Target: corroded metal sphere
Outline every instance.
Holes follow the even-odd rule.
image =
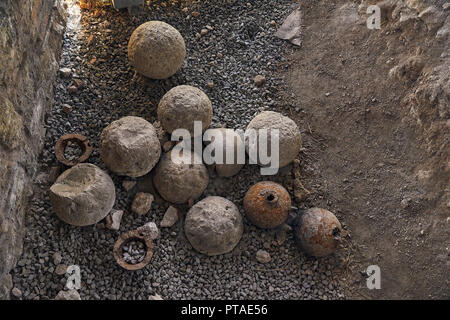
[[[285,222],[288,217],[289,211],[291,207],[291,199],[286,189],[281,185],[277,183],[269,181],[263,181],[257,183],[250,188],[245,195],[243,203],[247,218],[255,225],[261,228],[274,228],[279,226]]]
[[[319,208],[311,208],[304,212],[300,218],[298,225],[295,228],[295,235],[300,248],[305,251],[308,255],[316,257],[322,257],[333,253],[337,248],[340,241],[340,234],[343,230],[339,221],[333,213],[325,209]]]

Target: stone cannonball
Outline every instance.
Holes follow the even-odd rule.
[[[259,227],[268,229],[277,227],[284,223],[287,219],[291,208],[291,199],[286,189],[281,185],[277,183],[269,181],[261,181],[252,186],[245,195],[243,203],[247,218],[254,224]]]
[[[81,163],[67,170],[60,175],[50,189],[50,200],[53,210],[62,221],[75,226],[85,226],[94,224],[106,217],[113,207],[115,200],[115,187],[111,178],[103,171],[95,165],[87,163]]]
[[[293,120],[279,113],[271,111],[264,111],[254,117],[249,124],[245,133],[245,143],[247,152],[249,152],[250,143],[249,136],[250,129],[254,129],[256,131],[256,135],[259,137],[258,133],[260,129],[267,129],[269,133],[271,129],[279,129],[279,168],[286,166],[294,160],[299,152],[302,144],[301,134],[299,128]],[[267,146],[270,151],[270,139]],[[252,159],[259,163],[258,159]]]
[[[149,78],[156,79],[164,79],[168,78],[177,72],[181,67],[186,55],[186,49],[184,40],[180,33],[173,27],[165,22],[157,21],[149,21],[136,28],[132,34],[128,44],[128,57],[131,64],[136,68],[137,72]]]
[[[187,129],[190,133],[193,138],[194,136],[194,121],[201,121],[202,125],[202,132],[208,128],[212,119],[212,105],[207,95],[201,90],[195,87],[186,85],[182,85],[173,88],[166,93],[161,100],[158,106],[157,115],[165,131],[171,133],[176,129],[180,128]],[[200,131],[197,135],[202,133]]]
[[[333,213],[325,209],[319,208],[310,208],[301,215],[299,222],[295,228],[294,231],[299,247],[307,253],[308,255],[316,257],[322,257],[331,254],[337,249],[338,245],[341,240],[340,236],[342,229],[340,222]]]
[[[180,158],[183,161],[172,161],[172,153],[175,152],[173,148],[172,150],[164,155],[158,164],[155,170],[155,174],[153,179],[155,188],[166,201],[177,204],[187,203],[190,199],[194,200],[200,197],[206,188],[209,182],[209,177],[207,169],[203,163],[197,164],[194,163],[194,153],[185,151]]]
[[[237,245],[241,238],[243,233],[243,223],[241,215],[236,205],[232,202],[222,197],[212,196],[204,199],[195,204],[188,212],[186,216],[184,229],[187,238],[193,247],[195,249],[201,253],[211,256],[223,254],[230,252]]]
[[[222,177],[230,177],[235,175],[241,170],[245,163],[245,154],[242,155],[243,160],[241,164],[238,157],[238,152],[242,152],[239,150],[244,150],[244,144],[241,136],[232,129],[220,128],[216,129],[210,129],[206,132],[214,139],[221,139],[221,141],[217,140],[217,142],[222,142],[216,144],[216,147],[222,147],[222,155],[223,159],[222,164],[214,163],[217,174]],[[232,158],[232,163],[227,163],[227,158]],[[209,142],[214,144],[216,140],[212,141],[214,142]]]
[[[161,146],[155,128],[143,118],[131,116],[127,116],[113,122],[103,130],[100,139],[99,153],[102,160],[110,170],[121,176],[138,177],[142,176],[150,172],[159,160],[161,153]]]

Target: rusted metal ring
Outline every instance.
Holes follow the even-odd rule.
[[[113,253],[115,259],[118,264],[123,268],[130,271],[135,271],[141,269],[147,265],[150,261],[153,255],[154,244],[151,238],[148,234],[143,231],[136,230],[132,230],[124,233],[120,235],[114,246]],[[144,259],[140,263],[134,264],[130,264],[125,261],[123,257],[123,246],[130,241],[139,241],[143,243],[145,248],[145,255]]]
[[[65,165],[70,166],[74,166],[79,163],[86,161],[92,153],[93,149],[88,140],[84,135],[78,134],[68,134],[61,136],[58,140],[55,145],[55,153],[57,160]],[[64,154],[65,150],[69,143],[75,143],[79,146],[82,151],[82,155],[77,159],[71,160],[66,159]]]

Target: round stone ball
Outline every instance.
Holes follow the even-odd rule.
[[[159,104],[157,111],[158,119],[166,132],[171,133],[176,129],[180,128],[188,130],[192,138],[199,135],[211,125],[212,115],[212,105],[207,95],[201,90],[195,87],[186,85],[181,85],[171,89],[164,95]],[[194,121],[201,121],[202,127],[200,132],[194,132]]]
[[[230,252],[237,245],[241,238],[243,233],[243,223],[241,215],[236,205],[232,202],[222,197],[214,196],[210,196],[196,203],[187,213],[184,227],[186,236],[193,248],[199,252],[209,256],[224,254]]]
[[[316,208],[307,209],[301,216],[297,225],[294,230],[295,235],[298,244],[301,249],[311,256],[318,257],[326,256],[334,252],[337,248],[341,240],[340,236],[342,229],[340,222],[333,213],[325,209],[320,208]]]
[[[172,26],[162,21],[149,21],[139,26],[132,34],[128,44],[128,55],[130,63],[136,68],[137,72],[149,78],[156,79],[165,79],[170,77],[176,73],[181,67],[186,55],[186,49],[184,40],[180,33]]]
[[[239,159],[239,152],[245,153],[245,147],[241,136],[232,129],[222,128],[215,129],[210,129],[206,132],[210,137],[214,137],[214,141],[209,142],[215,144],[215,148],[221,147],[222,151],[222,163],[214,163],[217,174],[222,177],[230,177],[235,175],[241,170],[245,163],[245,154],[241,155],[243,159]],[[227,158],[230,158],[232,162],[228,163]]]
[[[101,158],[107,167],[115,173],[122,176],[139,177],[144,175],[151,171],[158,161],[161,154],[161,146],[155,128],[143,118],[132,116],[127,116],[113,122],[103,130],[100,139],[99,153]]]
[[[254,224],[259,227],[268,229],[277,227],[284,223],[287,219],[291,208],[291,199],[289,194],[283,186],[277,183],[269,181],[261,181],[252,186],[247,192],[244,198],[243,203],[247,218]]]
[[[255,130],[259,142],[259,129],[268,129],[268,142],[267,147],[270,151],[270,133],[272,129],[279,129],[279,166],[280,168],[285,166],[292,162],[296,157],[301,149],[302,141],[300,130],[293,120],[277,112],[269,111],[263,111],[252,119],[247,128],[245,134],[245,139],[246,149],[249,154],[250,140],[249,138],[251,129]],[[259,159],[251,159],[256,162],[260,163]],[[259,154],[259,144],[257,148]]]
[[[111,178],[103,171],[95,165],[87,163],[81,163],[63,172],[57,179],[50,189],[50,200],[53,210],[60,219],[69,224],[76,226],[85,226],[94,224],[106,217],[113,207],[115,200],[115,187]]]
[[[165,153],[155,170],[154,180],[154,186],[161,196],[163,198],[170,203],[179,204],[187,203],[190,200],[195,200],[200,197],[206,188],[209,182],[209,177],[207,169],[203,163],[196,164],[194,161],[194,153],[185,150],[181,156],[173,155],[179,160],[175,161],[172,160],[172,153],[175,152],[173,148],[170,152]]]

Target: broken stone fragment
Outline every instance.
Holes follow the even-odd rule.
[[[81,300],[81,298],[77,290],[74,289],[66,291],[62,290],[61,290],[57,295],[54,300]]]
[[[61,68],[59,71],[60,74],[62,78],[69,78],[72,74],[72,69],[68,68]]]
[[[173,26],[161,21],[149,21],[139,26],[131,35],[128,45],[128,57],[131,64],[136,68],[137,72],[147,77],[154,79],[165,79],[170,77],[180,69],[184,61],[186,54],[186,49],[184,40],[180,33]]]
[[[224,254],[232,251],[241,239],[243,232],[243,221],[240,213],[236,205],[232,202],[222,197],[212,196],[204,199],[195,204],[187,213],[185,221],[185,230],[186,236],[193,248],[200,252],[209,256]]]
[[[195,134],[199,135],[208,128],[211,123],[213,110],[211,102],[206,94],[201,90],[195,87],[186,85],[181,85],[171,89],[164,95],[159,104],[157,112],[159,121],[166,132],[171,133],[177,129],[185,129],[189,131],[191,137],[195,137]],[[201,132],[194,132],[194,121],[199,121],[202,125]]]
[[[154,197],[152,194],[140,192],[138,193],[137,193],[133,201],[132,206],[131,208],[133,212],[139,215],[143,215],[147,213],[150,210]]]
[[[301,148],[302,142],[300,130],[293,120],[277,112],[269,111],[263,111],[252,119],[247,128],[245,134],[245,142],[246,150],[249,156],[253,153],[249,153],[250,148],[255,148],[259,151],[260,150],[258,141],[260,141],[259,135],[265,131],[259,131],[266,128],[267,132],[266,138],[268,136],[267,149],[270,150],[271,140],[271,130],[277,129],[279,133],[279,168],[283,167],[289,164],[295,159]],[[256,134],[257,140],[252,140],[251,135],[252,129]],[[260,163],[259,159],[251,159],[255,162]]]
[[[265,78],[263,75],[258,75],[254,77],[254,82],[255,86],[260,87],[264,84],[266,79]]]
[[[141,232],[145,233],[153,240],[157,239],[159,235],[159,230],[157,226],[154,222],[149,222],[139,228],[138,231]]]
[[[14,287],[11,291],[12,296],[13,296],[18,299],[20,299],[22,296],[22,291],[16,287]]]
[[[53,255],[53,262],[56,266],[61,264],[62,260],[62,257],[60,253],[59,252],[55,252]]]
[[[119,175],[136,178],[144,175],[151,171],[158,161],[161,153],[161,146],[157,136],[155,128],[143,118],[131,116],[127,116],[113,122],[103,130],[100,139],[99,153],[103,161],[110,170]]]
[[[149,300],[165,300],[158,294],[154,294],[156,295],[149,296],[148,299]]]
[[[208,171],[203,163],[198,164],[194,163],[194,153],[185,150],[180,158],[176,161],[172,161],[171,156],[175,149],[173,149],[164,155],[155,170],[154,185],[162,198],[169,202],[177,204],[182,204],[187,202],[191,199],[196,199],[200,197],[208,185],[209,179]]]
[[[130,180],[124,180],[122,183],[123,188],[127,191],[129,191],[136,185],[136,181]]]
[[[178,220],[178,212],[176,208],[172,206],[170,206],[165,213],[163,219],[160,224],[161,227],[172,227]]]
[[[123,214],[123,210],[117,210],[113,209],[110,214],[106,217],[106,228],[110,229],[111,230],[116,230],[116,231],[120,229],[120,225]]]
[[[111,178],[103,171],[95,165],[87,163],[81,163],[62,173],[50,189],[50,200],[53,210],[62,221],[75,226],[85,226],[94,224],[105,218],[107,214],[111,211],[115,201],[115,187]]]
[[[60,276],[65,274],[67,270],[67,266],[63,264],[60,264],[56,266],[55,270],[55,274],[60,275]]]
[[[256,260],[261,263],[267,263],[271,261],[271,257],[269,253],[267,251],[263,250],[258,250],[256,254]]]

